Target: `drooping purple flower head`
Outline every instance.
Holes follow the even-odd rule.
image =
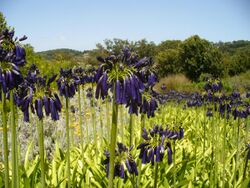
[[[14,34],[14,30],[10,30],[6,29],[0,33],[0,88],[4,91],[2,92],[7,93],[8,91],[18,87],[18,86],[23,80],[23,78],[19,68],[25,64],[26,62],[26,56],[25,49],[19,44],[18,40],[14,39],[13,40]]]
[[[75,94],[77,89],[77,85],[81,82],[80,81],[79,77],[75,76],[72,71],[72,69],[61,69],[60,72],[60,78],[56,81],[57,83],[58,89],[60,93],[60,95],[65,97],[68,98],[72,98]]]
[[[28,122],[29,120],[29,113],[30,111],[35,114],[37,115],[37,116],[40,120],[44,118],[44,114],[43,109],[44,109],[46,117],[47,116],[51,115],[52,120],[58,120],[59,118],[59,113],[61,110],[62,106],[59,98],[57,94],[53,92],[50,86],[52,82],[54,82],[56,78],[56,75],[51,76],[47,80],[47,76],[43,76],[43,78],[40,74],[40,72],[38,69],[35,65],[31,65],[30,70],[29,68],[27,77],[25,77],[23,82],[19,86],[17,92],[18,105],[21,109],[24,114],[24,121]]]
[[[153,63],[151,58],[146,58],[139,59],[137,54],[133,52],[128,48],[124,48],[120,55],[111,55],[105,58],[101,57],[97,57],[97,59],[101,64],[97,70],[95,77],[97,84],[95,96],[97,98],[101,97],[103,99],[108,96],[108,90],[112,90],[110,91],[113,92],[113,97],[117,104],[125,104],[129,109],[129,113],[138,114],[138,111],[143,102],[142,95],[145,90],[145,85],[148,87],[153,87],[157,79],[154,73],[150,71],[150,67]],[[151,111],[149,116],[153,116],[152,110],[158,106],[153,102],[151,106]]]
[[[173,163],[172,162],[172,153],[171,142],[176,140],[177,139],[182,139],[184,136],[184,130],[185,129],[181,128],[177,131],[173,131],[168,129],[168,128],[164,129],[160,126],[156,125],[151,129],[149,131],[149,135],[145,128],[143,129],[142,138],[145,140],[139,144],[137,148],[140,152],[139,157],[142,161],[142,165],[143,164],[151,163],[153,166],[155,162],[160,162],[163,160],[165,153],[167,153],[168,161],[169,164]],[[165,151],[167,148],[167,152]]]
[[[128,149],[125,145],[121,143],[117,143],[117,147],[118,146],[115,153],[116,153],[116,162],[114,167],[115,173],[114,171],[114,175],[123,179],[125,178],[125,168],[124,168],[126,165],[126,168],[130,174],[135,174],[137,177],[138,173],[137,167],[135,161],[132,156],[130,152],[131,152],[132,148]],[[103,160],[102,164],[106,165],[105,166],[106,174],[108,178],[109,173],[110,157],[110,153],[107,151],[105,151],[104,154],[106,158]]]
[[[209,79],[205,85],[204,88],[206,92],[210,92],[209,91],[213,93],[213,94],[221,91],[223,87],[222,82],[220,80],[216,79]]]

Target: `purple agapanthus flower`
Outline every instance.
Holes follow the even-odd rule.
[[[2,92],[7,93],[8,91],[18,87],[18,85],[22,83],[23,79],[23,77],[21,73],[19,68],[25,64],[26,62],[26,55],[25,50],[19,43],[17,39],[13,39],[14,35],[14,30],[10,30],[6,29],[0,33],[0,88],[4,91]],[[25,40],[22,37],[19,41]]]
[[[130,174],[135,174],[137,177],[138,173],[137,166],[134,159],[133,159],[131,154],[132,146],[129,150],[124,144],[120,143],[117,143],[116,156],[116,161],[114,171],[115,169],[114,175],[115,177],[119,177],[123,179],[125,178],[126,174],[125,175],[125,170],[127,169]],[[110,157],[110,155],[108,151],[105,151],[104,154],[106,158],[102,163],[105,165],[105,169],[107,177],[108,177],[109,173]],[[126,166],[126,169],[125,168]]]
[[[142,160],[142,164],[152,163],[150,164],[154,165],[155,162],[162,162],[163,159],[166,152],[165,150],[167,149],[167,153],[168,163],[171,164],[172,162],[172,155],[171,140],[173,140],[180,139],[184,137],[184,130],[185,129],[181,128],[177,131],[173,131],[168,129],[168,128],[164,129],[161,127],[157,125],[156,124],[152,130],[151,128],[148,132],[145,128],[143,128],[142,132],[142,137],[144,141],[138,145],[137,149],[140,150],[139,158]]]
[[[42,77],[41,78],[40,72],[36,66],[35,65],[31,65],[30,70],[29,68],[27,77],[25,77],[23,82],[19,86],[16,94],[16,98],[17,104],[21,109],[24,115],[24,120],[25,122],[29,122],[30,115],[29,114],[30,110],[33,114],[36,114],[39,119],[43,119],[44,115],[44,110],[45,112],[46,117],[47,116],[51,115],[52,120],[58,120],[59,118],[59,113],[61,110],[62,106],[58,95],[57,94],[52,92],[50,87],[51,83],[55,81],[56,77],[56,75],[54,75],[48,78],[48,80],[46,76]]]
[[[137,54],[133,52],[128,48],[124,48],[120,55],[111,55],[105,58],[101,57],[97,57],[97,59],[101,64],[97,70],[95,76],[97,84],[95,96],[97,98],[101,97],[103,99],[108,96],[108,91],[114,92],[113,95],[115,100],[117,104],[122,104],[126,105],[129,109],[129,113],[138,114],[138,111],[143,103],[142,95],[145,91],[145,87],[153,87],[157,80],[157,78],[150,68],[153,63],[151,58],[145,58],[139,59]],[[151,109],[157,108],[157,103],[156,105],[152,100]],[[153,116],[152,109],[149,115],[149,116]]]
[[[60,78],[56,81],[57,83],[58,89],[60,93],[60,95],[65,97],[68,98],[72,98],[75,94],[77,90],[77,86],[80,82],[79,76],[78,78],[72,71],[72,69],[61,69],[60,72]]]

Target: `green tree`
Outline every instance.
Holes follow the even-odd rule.
[[[104,47],[106,50],[115,54],[119,54],[124,47],[134,48],[135,46],[134,42],[131,42],[127,40],[117,39],[119,38],[114,38],[113,40],[109,39],[105,39],[104,42],[105,47],[104,45]]]
[[[219,77],[223,75],[224,69],[222,61],[222,55],[218,49],[212,44],[208,41],[204,39],[201,39],[199,36],[195,35],[185,40],[180,46],[180,59],[182,64],[183,70],[186,74],[191,80],[196,81],[198,80],[201,74],[207,73],[212,75],[215,77]]]
[[[177,40],[168,40],[161,42],[157,47],[157,51],[159,52],[171,49],[178,49],[180,45],[182,42],[183,41]]]
[[[136,51],[140,58],[141,57],[151,57],[155,56],[156,52],[156,46],[154,42],[149,42],[145,39],[140,40],[136,41],[132,41],[114,38],[113,40],[107,39],[104,42],[104,46],[100,44],[96,44],[98,48],[108,52],[111,52],[115,54],[119,54],[124,47],[128,47]]]
[[[140,57],[154,57],[156,53],[156,47],[155,43],[151,41],[152,42],[149,42],[145,39],[141,39],[143,40],[136,41],[135,44],[135,50],[139,56]]]
[[[157,65],[157,69],[156,69],[160,77],[162,77],[167,76],[171,74],[175,74],[181,72],[181,67],[180,62],[179,53],[178,49],[170,49],[168,50],[160,51],[157,55],[155,59],[156,59]]]
[[[0,12],[0,33],[5,29],[7,28],[7,23],[4,16],[2,12]]]
[[[230,58],[228,70],[228,74],[231,76],[233,76],[239,74],[243,72],[245,72],[250,69],[250,49],[246,50],[237,50]]]

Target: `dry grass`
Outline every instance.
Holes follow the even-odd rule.
[[[166,86],[166,91],[173,90],[180,91],[184,91],[188,92],[193,91],[194,87],[194,85],[192,83],[185,75],[181,74],[175,74],[177,75],[172,75],[165,77],[161,79],[160,78],[159,84],[158,82],[154,88],[157,91],[161,93],[165,93],[164,92],[161,88],[162,84],[165,84]]]

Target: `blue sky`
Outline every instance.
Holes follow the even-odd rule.
[[[183,40],[192,35],[196,34],[211,41],[229,41],[242,39],[245,40],[250,40],[250,0],[149,0],[66,0],[1,0],[0,5],[0,11],[4,14],[9,25],[15,28],[17,36],[27,35],[29,40],[25,41],[35,47],[35,51],[40,51],[57,48],[69,48],[76,49],[81,51],[95,48],[96,43],[101,42],[105,39],[119,38],[131,40],[138,40],[145,38],[149,41],[153,41],[157,44],[164,40],[178,39]]]

